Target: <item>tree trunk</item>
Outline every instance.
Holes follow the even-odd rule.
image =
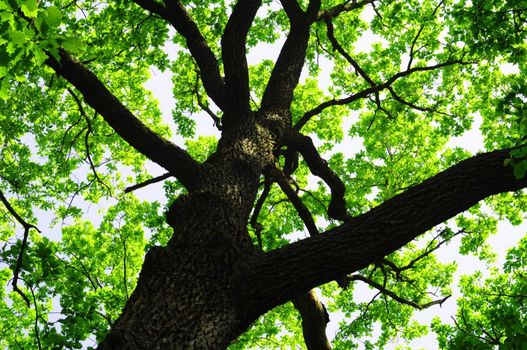
[[[121,316],[104,342],[100,344],[100,349],[223,349],[248,326],[243,315],[244,298],[243,271],[247,258],[257,254],[256,250],[243,239],[248,237],[244,228],[237,225],[230,207],[210,194],[196,194],[179,199],[170,214],[182,218],[175,221],[175,235],[167,247],[154,247],[147,253],[137,287],[128,302]]]

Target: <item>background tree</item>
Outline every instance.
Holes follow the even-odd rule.
[[[2,260],[1,346],[7,348],[75,348],[124,349],[292,347],[304,342],[311,349],[330,348],[325,332],[328,310],[343,315],[334,344],[338,348],[382,348],[394,339],[411,340],[427,333],[429,327],[414,320],[413,311],[443,304],[451,294],[456,262],[443,263],[433,255],[441,247],[460,239],[460,253],[476,255],[491,265],[494,255],[486,240],[502,218],[519,225],[525,215],[526,158],[525,65],[527,3],[523,0],[453,1],[260,1],[74,1],[0,0],[0,180]],[[437,319],[431,324],[443,348],[510,347],[525,343],[525,241],[509,252],[504,269],[494,268],[489,276],[476,275],[462,279],[458,312],[450,326]],[[163,119],[157,99],[145,88],[152,68],[172,73],[174,137]],[[452,139],[472,128],[475,119],[480,120],[486,153],[475,155],[452,144]],[[137,198],[133,192],[164,180],[165,198],[148,202]],[[195,135],[204,117],[214,125],[220,137]],[[355,293],[362,283],[375,290],[373,300],[359,301]],[[268,47],[270,56],[248,64],[247,55]],[[158,176],[150,160],[168,171]],[[36,219],[52,216],[51,226]],[[311,237],[296,241],[302,231]]]

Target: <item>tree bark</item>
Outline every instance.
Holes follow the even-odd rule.
[[[502,166],[509,150],[501,150],[472,157],[410,189],[368,212],[330,231],[264,254],[252,247],[247,239],[246,225],[248,214],[239,212],[241,207],[210,191],[190,194],[177,200],[169,215],[174,216],[174,237],[166,248],[154,248],[147,254],[137,287],[119,319],[98,349],[223,349],[263,313],[320,285],[365,267],[399,248],[427,230],[476,204],[480,200],[497,193],[522,189],[527,186],[527,179],[515,180],[510,168]],[[245,193],[254,199],[257,185],[251,185],[252,179],[246,183]],[[301,307],[302,300],[296,299],[295,304]],[[322,349],[330,344],[312,346]],[[253,177],[245,172],[246,180]]]

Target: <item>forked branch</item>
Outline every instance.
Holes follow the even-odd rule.
[[[442,305],[452,295],[449,295],[440,299],[429,302],[428,303],[420,304],[404,298],[400,296],[396,293],[388,289],[381,284],[375,281],[359,274],[355,274],[344,277],[345,286],[354,281],[361,281],[367,284],[376,289],[383,294],[388,296],[398,302],[402,304],[408,305],[416,309],[421,310],[428,308],[434,305]]]
[[[405,77],[417,72],[421,72],[434,70],[457,64],[465,65],[473,63],[460,60],[448,60],[448,61],[429,66],[414,67],[398,73],[394,75],[383,83],[372,86],[361,91],[344,98],[327,100],[316,107],[308,111],[302,116],[294,127],[294,130],[298,131],[313,117],[319,114],[326,109],[333,106],[350,104],[362,98],[364,98],[388,88],[397,80]]]

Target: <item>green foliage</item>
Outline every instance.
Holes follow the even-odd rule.
[[[168,124],[174,122],[177,140],[201,163],[216,150],[217,137],[198,135],[204,106],[221,116],[203,88],[199,71],[181,35],[174,33],[164,21],[129,1],[0,0],[0,190],[24,219],[37,225],[43,233],[31,230],[18,284],[31,301],[29,308],[10,285],[22,242],[22,230],[5,209],[0,206],[0,348],[18,349],[90,348],[103,338],[133,290],[146,250],[155,245],[166,245],[172,233],[163,216],[168,204],[185,191],[179,182],[168,180],[163,184],[164,198],[146,202],[123,189],[151,178],[149,162],[126,143],[83,99],[79,93],[44,64],[49,57],[58,58],[59,47],[67,50],[90,69],[130,111],[160,136],[172,137]],[[327,108],[309,120],[301,131],[312,137],[325,159],[346,186],[345,198],[351,215],[358,215],[472,155],[469,151],[451,143],[479,123],[485,150],[514,146],[506,165],[519,180],[527,174],[526,0],[414,1],[381,1],[333,18],[335,39],[377,85],[412,67],[425,67],[455,59],[465,62],[431,70],[423,70],[397,79],[390,88],[351,103]],[[493,267],[489,275],[478,273],[461,278],[456,323],[446,324],[437,319],[430,326],[417,321],[413,304],[421,306],[452,294],[457,264],[435,257],[437,247],[458,247],[461,254],[474,255],[490,266],[496,263],[496,254],[487,240],[496,232],[499,219],[519,226],[525,217],[527,202],[524,193],[508,193],[493,197],[380,261],[355,273],[371,283],[356,279],[343,289],[334,282],[320,287],[320,294],[336,322],[334,348],[387,348],[396,340],[411,349],[411,341],[435,331],[441,349],[521,349],[527,343],[526,296],[526,238],[508,252],[504,268]],[[348,97],[371,86],[332,45],[323,21],[312,25],[305,68],[290,108],[294,125],[307,112],[326,101]],[[298,348],[302,342],[301,320],[291,304],[282,305],[260,318],[251,329],[231,345],[232,349]],[[274,183],[258,217],[263,251],[270,251],[307,235],[302,221],[283,192]],[[276,51],[289,31],[288,17],[275,2],[265,1],[247,37],[250,54],[264,50]],[[304,159],[300,158],[290,183],[312,214],[320,231],[338,224],[326,215],[332,194],[324,183],[311,175]],[[220,58],[220,39],[234,1],[184,0],[185,4],[215,55]],[[166,88],[175,98],[170,117],[162,115],[157,98],[144,87],[153,68],[170,73],[172,86]],[[249,64],[251,107],[257,110],[275,63],[267,57]],[[337,0],[322,1],[323,11],[341,3]],[[249,227],[256,245],[257,227]],[[279,166],[284,166],[284,156],[277,153]],[[379,294],[379,285],[390,293]]]

